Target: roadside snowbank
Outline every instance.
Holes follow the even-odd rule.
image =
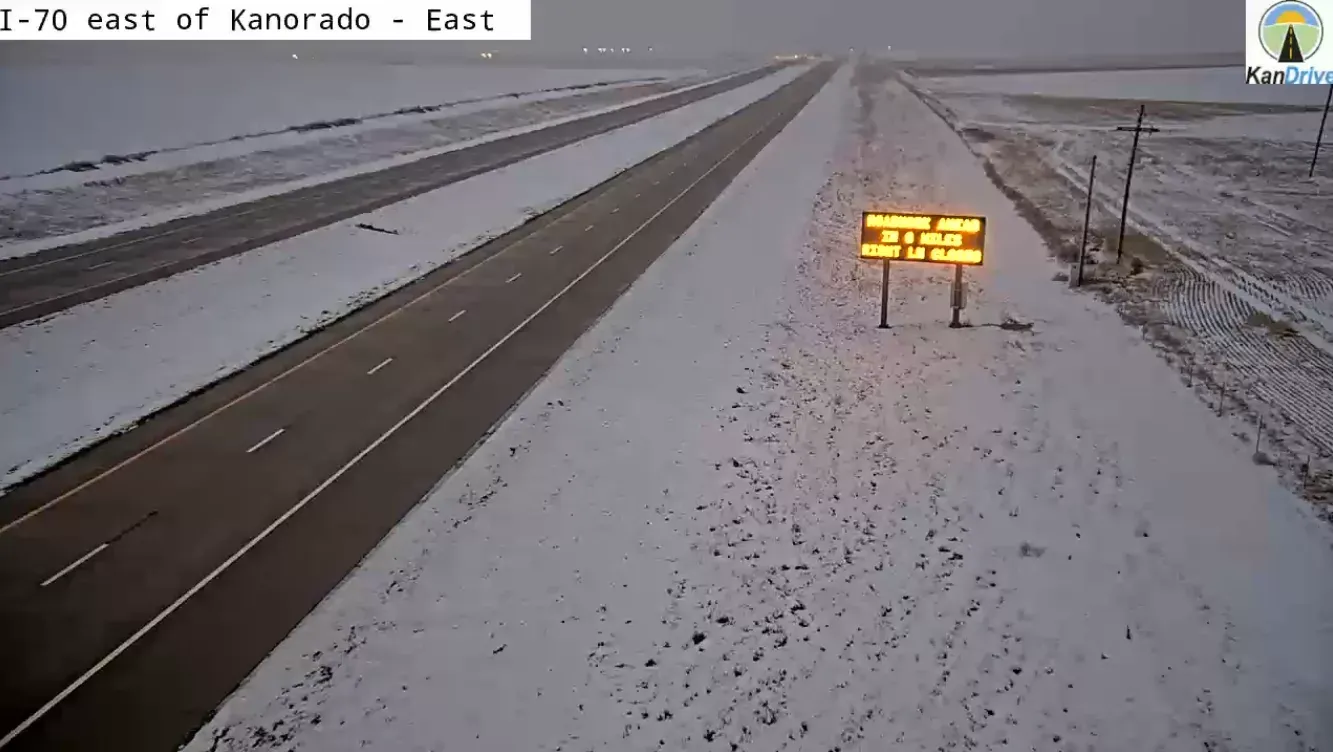
[[[794,79],[807,68],[797,66],[684,108],[284,241],[62,312],[52,317],[0,331],[0,424],[25,426],[25,430],[0,432],[0,488],[9,486],[209,384],[403,284],[697,132]],[[356,229],[359,222],[400,231],[391,236]]]
[[[310,749],[629,750],[927,749],[1312,750],[1333,744],[1333,558],[1326,535],[1136,335],[1108,308],[1051,283],[1047,251],[958,140],[901,87],[866,86],[864,110],[840,77],[560,363],[485,444],[389,537],[256,671],[186,749],[263,749],[262,738]],[[969,329],[946,328],[948,270],[894,267],[893,331],[877,331],[878,268],[852,259],[858,211],[872,203],[909,209],[948,205],[989,216],[989,265],[973,271]],[[818,193],[807,245],[801,245],[809,198]],[[839,148],[832,176],[823,161],[837,135]]]

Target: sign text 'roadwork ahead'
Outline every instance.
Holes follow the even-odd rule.
[[[860,258],[895,260],[964,265],[982,265],[984,257],[985,218],[972,216],[874,212],[864,212],[861,229]]]

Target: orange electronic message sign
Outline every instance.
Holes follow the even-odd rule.
[[[972,216],[886,212],[864,212],[861,228],[860,258],[881,259],[964,265],[982,265],[984,257],[985,218]]]

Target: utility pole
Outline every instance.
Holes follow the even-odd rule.
[[[1133,128],[1126,126],[1117,127],[1116,131],[1133,131],[1134,135],[1125,184],[1117,245],[1117,264],[1121,263],[1123,255],[1123,249],[1128,203],[1132,178],[1134,170],[1140,133],[1159,133],[1160,129],[1153,127],[1144,127],[1143,122],[1146,106],[1141,104],[1136,124]]]
[[[1309,172],[1309,177],[1313,178],[1322,140],[1331,102],[1333,102],[1333,84],[1330,84],[1328,93],[1315,145]]]

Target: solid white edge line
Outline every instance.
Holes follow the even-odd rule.
[[[104,282],[98,283],[53,296],[31,303],[0,310],[0,314],[8,314],[36,307],[65,298],[112,285],[132,278],[150,273],[169,266],[181,264],[194,260],[198,256],[179,259],[173,259]]]
[[[247,454],[255,452],[275,439],[285,431],[285,428],[279,428],[271,434],[254,445],[247,450],[246,451]]]
[[[336,170],[308,179],[292,181],[282,184],[287,189],[274,193],[266,193],[262,190],[234,194],[217,202],[203,202],[197,211],[173,215],[171,210],[164,211],[161,220],[142,226],[127,226],[111,235],[73,240],[35,248],[30,252],[0,259],[20,258],[54,248],[98,241],[115,235],[164,226],[180,219],[201,219],[211,212],[336,182],[344,178],[368,175],[402,165],[411,164],[436,156],[479,146],[589,117],[607,115],[626,108],[713,85],[758,71],[769,66],[765,64],[707,79],[699,83],[598,109],[588,110],[517,128],[498,131],[443,147],[421,150],[383,159],[358,167]],[[0,273],[2,276],[108,251],[254,213],[257,209],[252,208],[123,241],[79,254],[30,265]],[[85,231],[81,231],[51,238],[72,238]],[[126,221],[107,226],[134,224]],[[366,171],[360,167],[380,165]]]
[[[0,748],[5,747],[114,660],[130,648],[263,540],[372,452],[535,319],[681,199],[781,116],[780,111],[652,215],[599,259],[453,377],[280,516],[158,614],[0,739]]]
[[[75,569],[108,547],[109,543],[103,542],[75,561],[40,583],[40,587],[46,587]]]
[[[372,329],[392,319],[451,284],[526,242],[531,236],[520,239],[455,276],[426,291],[397,309],[393,310],[277,375],[173,433],[51,500],[0,526],[0,536],[53,507],[89,486],[135,461],[140,457],[192,430],[218,414],[243,401]],[[556,224],[565,222],[582,210],[578,210],[557,220]],[[240,216],[252,213],[257,210],[252,209],[233,213],[229,216]],[[0,315],[31,306],[26,306],[0,311]],[[176,262],[171,261],[151,268],[155,269]],[[52,298],[30,305],[38,305],[56,298]],[[120,280],[112,280],[109,284]]]
[[[22,267],[7,271],[0,272],[0,276],[4,276],[63,262],[69,260],[107,252],[115,249],[129,246],[150,240],[195,228],[250,214],[261,210],[258,208],[238,212],[234,212],[210,219],[204,220],[198,223],[191,224],[184,227],[173,230],[168,230],[144,237],[121,242],[114,245],[96,249],[71,256],[63,257]],[[122,281],[153,272],[166,267],[186,262],[192,259],[173,259],[117,278],[53,296],[34,302],[6,309],[0,310],[0,315],[10,314],[21,311],[33,308],[82,293],[95,290],[122,282]],[[649,97],[651,98],[640,100],[632,100],[632,103],[645,103],[656,97]],[[686,89],[676,90],[679,92],[687,91],[692,88],[700,88],[698,87],[687,87]],[[721,79],[717,79],[715,82],[725,80],[735,76],[727,76]],[[318,200],[319,196],[312,197],[308,197],[308,200]],[[203,238],[196,238],[186,243],[187,244],[191,243]],[[587,231],[593,229],[592,224],[584,230]],[[669,92],[662,95],[663,97],[675,92]],[[290,193],[301,189],[295,187]],[[653,185],[658,185],[660,181],[654,181]],[[554,121],[550,121],[552,125],[558,125]],[[489,142],[484,142],[476,145],[482,145]],[[701,87],[709,84],[706,83],[699,86]],[[168,224],[169,220],[161,224]],[[202,216],[200,215],[186,215],[189,216]],[[425,159],[430,157],[423,157],[420,159]],[[376,182],[374,179],[368,182]],[[674,174],[674,169],[673,171],[668,174]],[[274,194],[277,195],[288,195],[286,194]],[[131,232],[131,230],[126,230],[126,232]],[[365,174],[374,174],[372,173],[362,173]],[[593,114],[597,114],[596,110]],[[1,528],[0,532],[4,532]]]
[[[367,372],[367,375],[372,375],[374,374],[391,363],[395,359],[392,357],[388,357]]]

